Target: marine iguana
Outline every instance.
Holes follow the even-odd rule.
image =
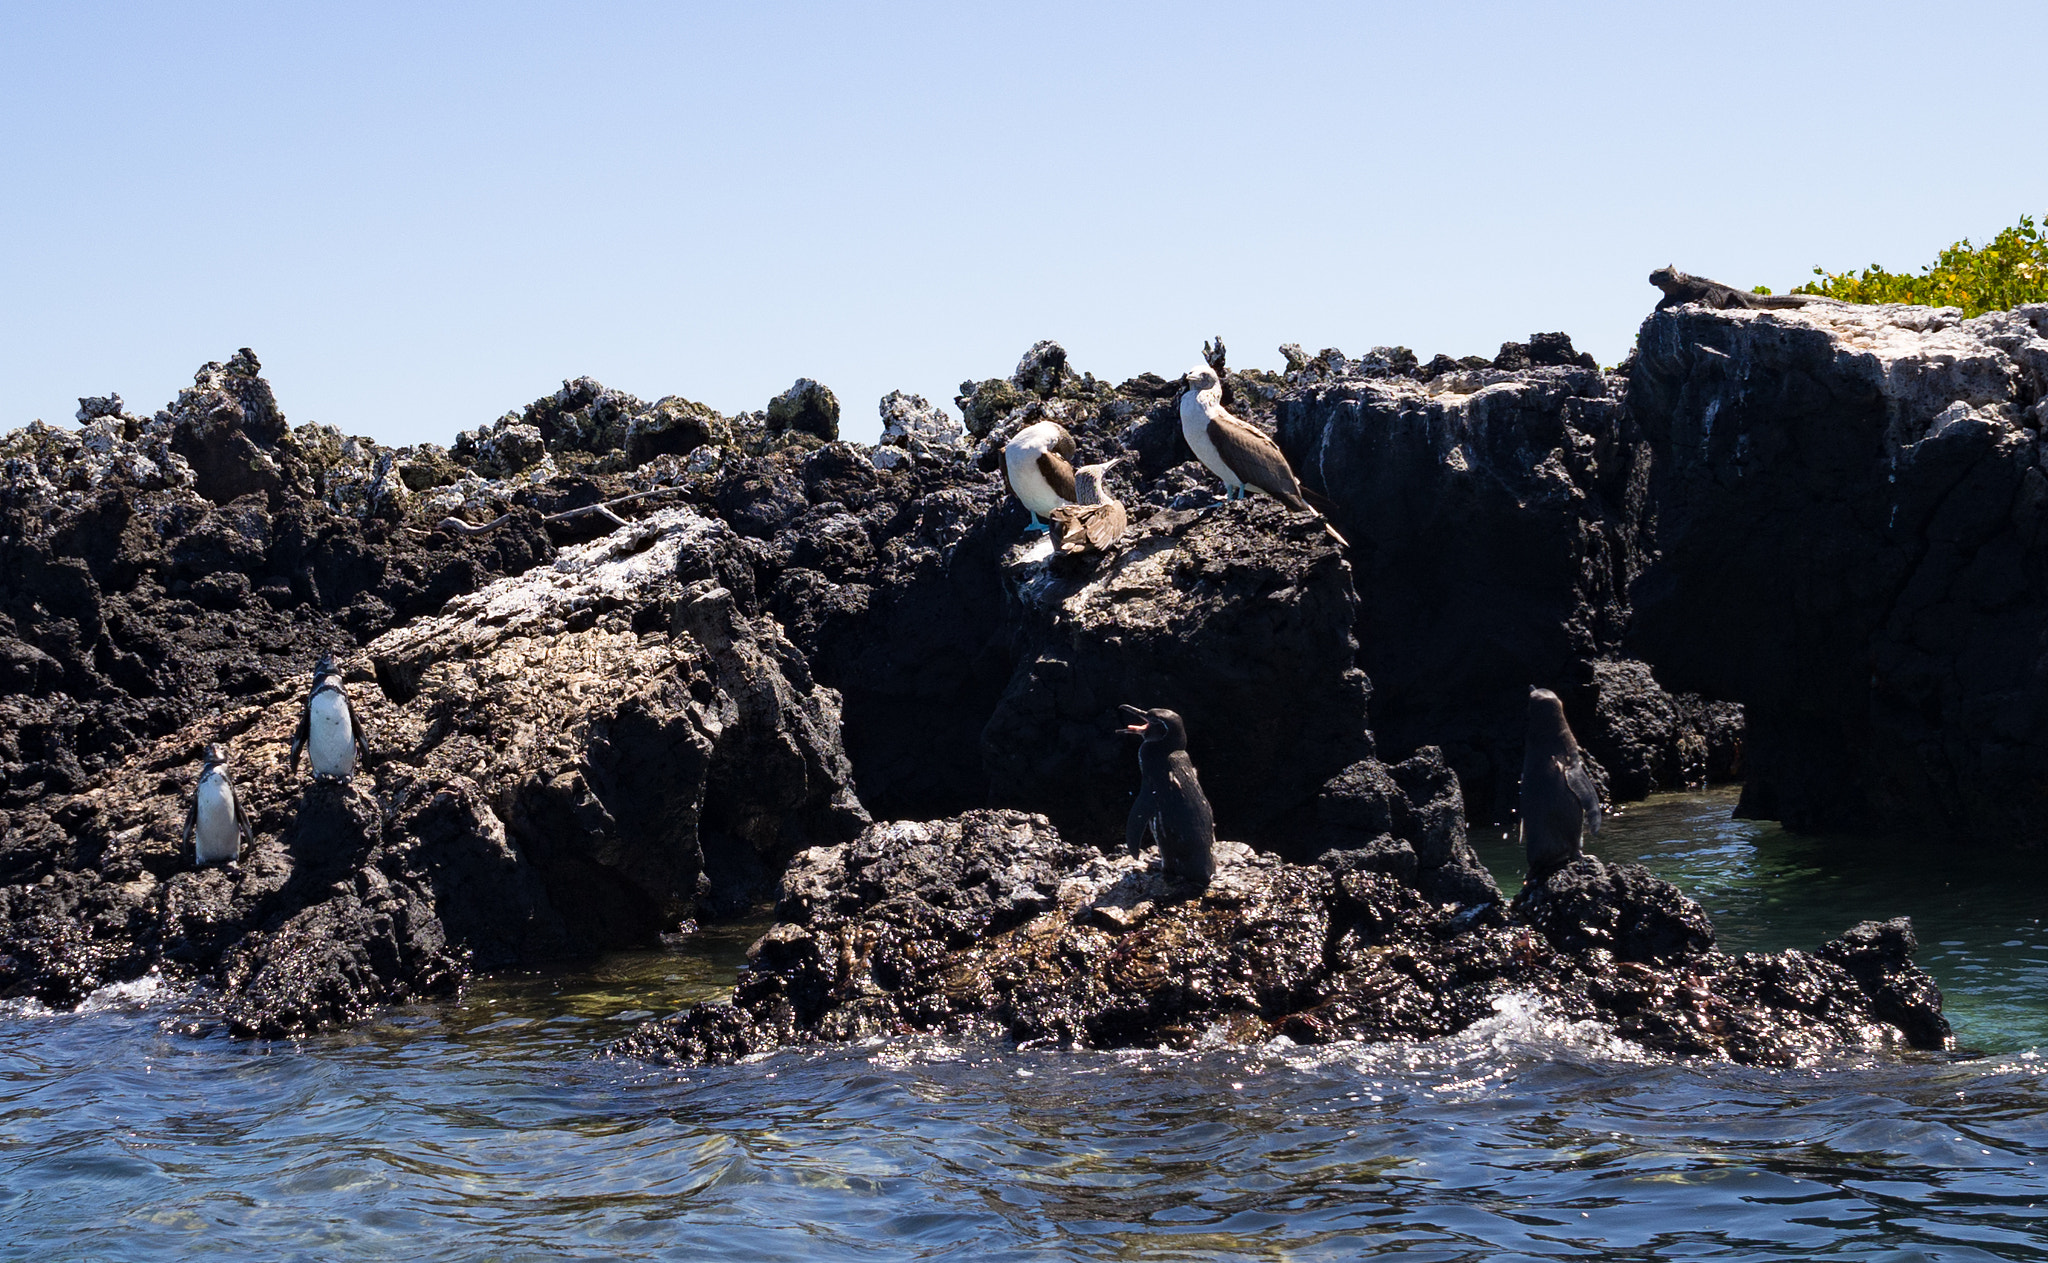
[[[1649,273],[1650,282],[1666,295],[1655,307],[1660,310],[1687,303],[1699,303],[1717,309],[1780,309],[1799,308],[1816,303],[1838,305],[1835,300],[1812,295],[1763,295],[1746,292],[1716,281],[1697,277],[1678,271],[1671,265]]]

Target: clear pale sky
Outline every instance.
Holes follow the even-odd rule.
[[[2048,205],[2048,137],[2039,124],[2048,3],[1993,4],[1231,5],[133,4],[5,3],[0,22],[0,427],[71,420],[78,395],[120,391],[134,412],[164,405],[200,364],[253,346],[291,422],[321,421],[390,442],[447,441],[584,373],[649,399],[677,392],[729,412],[759,407],[801,375],[837,391],[850,437],[873,437],[877,398],[898,387],[948,405],[962,378],[1006,375],[1034,339],[1060,339],[1077,366],[1107,378],[1182,370],[1220,332],[1235,364],[1279,366],[1278,343],[1491,355],[1502,341],[1562,329],[1606,364],[1623,356],[1656,297],[1644,275],[1664,262],[1739,285],[1796,285],[1813,266],[1918,268],[1960,236],[1979,240]]]

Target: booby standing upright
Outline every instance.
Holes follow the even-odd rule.
[[[1583,830],[1599,833],[1602,814],[1597,790],[1585,767],[1583,755],[1570,729],[1558,696],[1548,689],[1531,688],[1518,805],[1519,829],[1533,882],[1581,856]]]
[[[1223,407],[1221,378],[1206,362],[1187,372],[1188,389],[1182,394],[1179,405],[1184,439],[1203,464],[1223,480],[1229,500],[1243,499],[1248,486],[1265,492],[1295,511],[1318,512],[1304,498],[1300,482],[1278,445],[1257,429],[1235,417]],[[1349,543],[1331,527],[1330,534],[1341,543]]]
[[[313,671],[313,686],[308,695],[290,750],[290,770],[295,774],[301,750],[307,751],[315,779],[347,779],[355,773],[358,752],[366,764],[371,756],[363,730],[354,714],[340,673],[330,654],[321,656]]]
[[[1044,421],[1023,428],[1006,443],[1003,467],[1006,485],[1032,515],[1028,531],[1048,531],[1047,520],[1058,508],[1075,501],[1075,479],[1070,459],[1078,450],[1072,436],[1056,422]]]
[[[243,840],[253,846],[253,836],[243,804],[229,774],[225,756],[218,745],[209,744],[204,750],[202,769],[193,791],[184,826],[183,843],[195,846],[195,863],[199,866],[236,860]]]
[[[1140,850],[1148,831],[1157,839],[1161,852],[1165,877],[1198,879],[1206,886],[1214,871],[1213,849],[1215,837],[1212,811],[1187,752],[1185,724],[1175,711],[1164,709],[1145,710],[1125,704],[1120,709],[1131,722],[1123,731],[1145,735],[1138,753],[1142,783],[1127,820],[1126,845],[1133,854]]]
[[[1128,525],[1128,515],[1122,503],[1109,494],[1106,484],[1107,471],[1118,462],[1113,460],[1086,466],[1075,471],[1076,503],[1055,509],[1051,516],[1056,547],[1061,553],[1072,554],[1106,550],[1121,538]]]

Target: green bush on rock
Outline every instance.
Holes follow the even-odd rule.
[[[1856,304],[1903,303],[1959,307],[1967,318],[2028,303],[2048,302],[2048,234],[2029,216],[2022,216],[2016,226],[2004,229],[1989,243],[1976,247],[1966,238],[1948,248],[1918,275],[1889,272],[1874,263],[1859,273],[1830,273],[1818,266],[1813,271],[1822,279],[1796,287],[1792,293],[1817,295]]]

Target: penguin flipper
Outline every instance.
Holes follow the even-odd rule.
[[[309,738],[310,726],[310,699],[303,709],[289,748],[289,773],[295,775],[299,760]]]
[[[238,832],[243,841],[253,849],[254,843],[253,830],[247,815],[239,789],[231,781],[228,787],[230,796],[233,802],[235,818]]]
[[[188,807],[182,833],[181,847],[191,847],[196,824],[198,811],[198,795],[196,786]]]
[[[364,726],[353,709],[352,703],[344,692],[343,704],[349,720],[354,743],[366,768],[372,761],[372,754],[367,742]]]
[[[1152,822],[1155,811],[1154,796],[1150,786],[1140,788],[1127,819],[1126,836],[1126,851],[1134,856],[1142,851],[1145,835]]]
[[[1582,759],[1575,759],[1568,767],[1555,758],[1567,786],[1578,800],[1583,811],[1586,824],[1590,832],[1597,835],[1601,826],[1601,805],[1597,788],[1585,770]]]

